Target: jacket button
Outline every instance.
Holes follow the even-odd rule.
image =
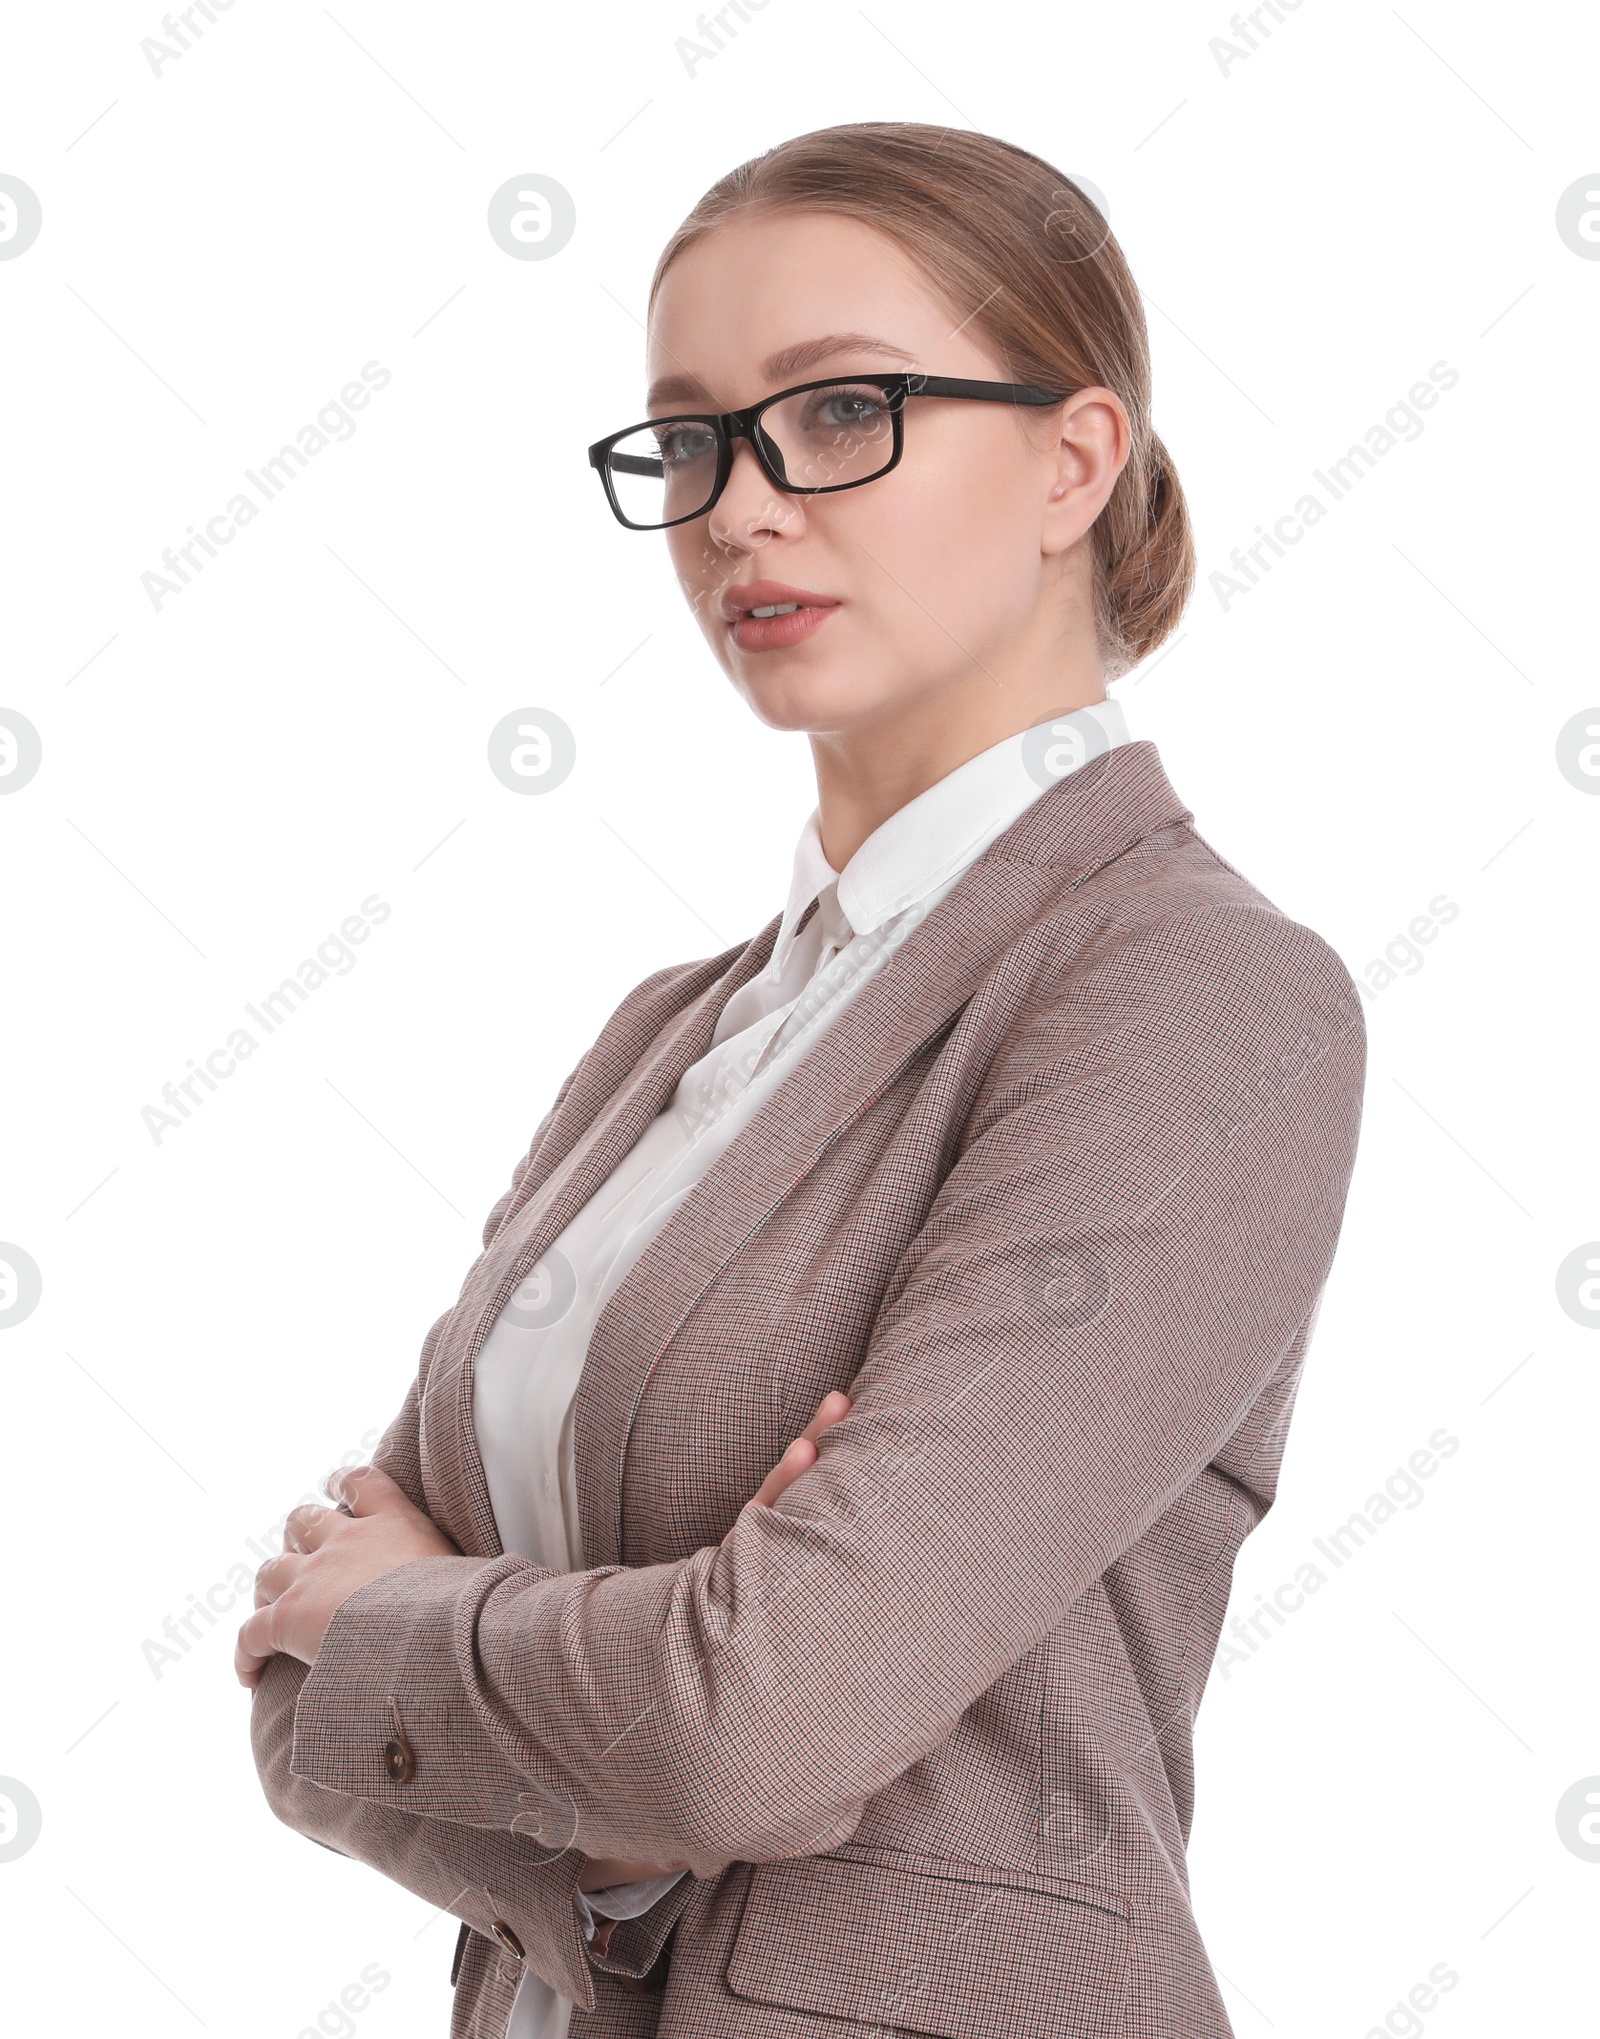
[[[408,1738],[401,1735],[390,1740],[385,1746],[383,1754],[384,1767],[389,1778],[397,1784],[408,1783],[415,1774],[416,1764],[414,1750]]]
[[[491,1931],[502,1948],[515,1959],[520,1960],[524,1958],[524,1949],[518,1937],[509,1924],[501,1920],[494,1920],[491,1925]]]

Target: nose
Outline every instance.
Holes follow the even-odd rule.
[[[780,531],[793,534],[803,522],[802,498],[778,490],[765,473],[749,439],[741,436],[733,440],[732,464],[724,490],[709,512],[711,537],[723,547],[751,547],[764,544]]]

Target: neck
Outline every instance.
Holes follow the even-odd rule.
[[[969,685],[957,695],[922,695],[843,730],[813,732],[810,737],[817,782],[818,824],[823,850],[832,868],[839,872],[869,835],[901,807],[974,756],[1052,717],[1063,716],[1108,698],[1098,658],[1073,675],[1056,674],[1027,688],[995,687],[984,674],[981,688]]]

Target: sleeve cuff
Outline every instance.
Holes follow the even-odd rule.
[[[573,1894],[586,1940],[592,1938],[596,1923],[596,1914],[615,1920],[631,1920],[646,1912],[689,1872],[682,1870],[628,1883],[614,1885],[587,1893],[574,1885]]]
[[[563,1585],[562,1575],[509,1553],[499,1557],[439,1556],[410,1560],[355,1591],[336,1609],[296,1701],[290,1771],[312,1783],[423,1816],[509,1832],[560,1849],[572,1844],[570,1799],[552,1765],[546,1790],[538,1790],[537,1757],[526,1767],[512,1762],[486,1728],[460,1675],[457,1631],[464,1612],[513,1575]]]
[[[271,1811],[280,1821],[331,1851],[376,1870],[434,1906],[457,1917],[473,1930],[472,1962],[496,1964],[503,1985],[524,1960],[548,1984],[588,2012],[596,2008],[593,1975],[572,1894],[588,1858],[576,1848],[554,1853],[521,1838],[410,1815],[399,1802],[385,1806],[327,1791],[293,1776],[286,1764],[294,1707],[307,1670],[299,1661],[280,1655],[270,1660],[252,1701],[251,1744]],[[523,1952],[514,1956],[507,1934]]]
[[[671,1888],[637,1916],[619,1919],[611,1933],[606,1952],[601,1956],[588,1949],[588,1961],[594,1971],[634,1981],[642,1979],[654,1966],[667,1939],[697,1892],[707,1889],[707,1881],[686,1870],[678,1874]],[[604,1898],[605,1892],[588,1893],[590,1898]]]

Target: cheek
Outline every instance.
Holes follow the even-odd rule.
[[[669,565],[673,579],[694,620],[714,644],[720,624],[718,608],[724,587],[738,576],[723,555],[709,543],[704,524],[693,524],[675,528],[666,533]]]
[[[996,460],[911,461],[909,455],[873,502],[871,490],[861,490],[855,530],[864,549],[884,570],[873,575],[874,604],[923,634],[956,634],[1014,610],[1028,587],[1029,559],[1024,497],[1015,470]]]
[[[673,528],[665,533],[670,568],[686,598],[692,601],[697,593],[715,577],[708,558],[702,527],[692,524]]]

